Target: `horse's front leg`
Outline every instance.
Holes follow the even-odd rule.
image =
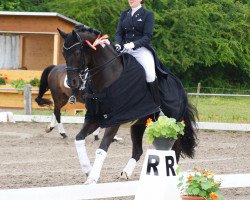
[[[90,184],[97,183],[98,179],[99,179],[102,167],[107,154],[108,149],[111,143],[119,128],[119,126],[111,126],[113,127],[106,128],[105,132],[100,145],[98,149],[96,150],[95,159],[92,170],[91,171],[85,184]]]
[[[82,128],[78,134],[76,136],[75,144],[79,160],[82,171],[88,176],[92,168],[90,161],[88,157],[85,144],[85,140],[86,136],[87,136],[96,130],[99,126],[97,123],[91,123],[85,122],[87,123],[84,123]]]

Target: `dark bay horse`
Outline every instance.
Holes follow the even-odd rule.
[[[61,108],[65,105],[66,105],[71,94],[71,89],[65,86],[64,82],[66,74],[66,64],[55,66],[57,65],[51,65],[45,68],[42,73],[40,80],[39,91],[38,95],[35,100],[39,106],[43,107],[44,106],[50,106],[54,103],[54,108],[50,124],[48,126],[45,131],[48,133],[52,131],[57,125],[59,133],[63,138],[66,138],[67,136],[66,132],[61,121]],[[48,99],[43,98],[43,95],[50,89],[53,100],[53,102]],[[77,98],[77,102],[84,103],[83,98],[82,96],[84,92],[83,90],[83,93],[78,93]],[[98,138],[98,133],[99,131],[97,130],[94,135],[96,141]]]
[[[82,170],[88,177],[85,184],[90,184],[98,181],[103,163],[110,145],[121,124],[119,121],[113,121],[113,124],[103,124],[101,119],[108,120],[109,115],[99,115],[100,111],[102,114],[103,105],[107,111],[112,110],[116,105],[124,111],[125,117],[132,110],[127,110],[127,105],[120,107],[124,102],[136,101],[139,94],[135,92],[138,85],[143,85],[143,92],[147,92],[144,85],[146,85],[145,76],[145,72],[140,70],[139,76],[145,78],[137,80],[139,81],[131,87],[127,93],[127,97],[121,98],[113,99],[105,95],[109,94],[112,98],[113,93],[109,93],[110,87],[115,88],[119,95],[125,88],[132,84],[128,82],[128,86],[116,88],[115,87],[124,76],[123,75],[126,68],[123,65],[125,61],[118,54],[111,45],[108,45],[106,40],[100,37],[100,32],[85,26],[78,30],[74,30],[70,33],[66,33],[58,29],[61,36],[64,40],[63,53],[67,65],[66,69],[70,87],[75,88],[79,87],[80,81],[79,76],[79,72],[83,70],[88,71],[89,74],[87,80],[88,86],[86,102],[87,102],[87,119],[84,123],[82,128],[76,137],[75,143],[80,163]],[[180,105],[179,111],[182,115],[179,120],[184,120],[186,124],[183,137],[178,138],[173,147],[176,153],[177,162],[181,155],[190,157],[194,157],[194,149],[196,145],[195,120],[195,109],[188,103],[186,94],[181,84],[181,94],[175,94],[177,102],[185,102],[184,105]],[[125,177],[130,177],[139,159],[143,152],[142,145],[143,134],[146,127],[146,120],[149,118],[157,119],[159,112],[152,113],[152,108],[151,110],[145,107],[145,110],[149,113],[136,118],[135,123],[131,124],[132,156],[123,170],[121,175]],[[100,145],[96,152],[95,160],[93,166],[90,163],[85,146],[85,138],[100,126],[106,127],[105,133]],[[169,106],[169,113],[174,113]],[[131,121],[135,119],[133,116],[131,120],[130,118],[126,121]],[[128,81],[131,81],[138,78],[134,77]],[[136,105],[133,110],[138,110]],[[113,115],[118,118],[123,116]],[[172,91],[176,93],[179,91]]]

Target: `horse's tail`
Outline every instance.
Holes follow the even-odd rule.
[[[184,135],[181,139],[180,142],[182,150],[183,153],[187,156],[193,159],[195,150],[194,150],[197,145],[197,141],[196,130],[197,129],[196,124],[196,119],[198,119],[198,112],[196,108],[192,105],[188,103],[187,106],[186,112],[185,113],[183,119],[185,123]]]
[[[55,65],[51,65],[47,67],[46,67],[42,73],[40,80],[39,91],[38,97],[35,98],[35,100],[39,106],[44,106],[48,105],[49,106],[53,104],[49,99],[42,98],[46,91],[50,89],[48,85],[48,76],[53,68],[55,67]]]

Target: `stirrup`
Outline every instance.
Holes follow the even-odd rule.
[[[68,101],[70,104],[75,104],[76,102],[76,98],[73,94],[72,97],[71,95]]]

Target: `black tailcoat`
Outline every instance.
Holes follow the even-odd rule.
[[[151,47],[151,41],[153,33],[154,23],[154,15],[152,11],[147,10],[142,7],[140,9],[135,12],[133,16],[131,16],[132,9],[126,10],[121,13],[120,19],[118,24],[117,31],[115,37],[115,42],[122,45],[126,43],[132,42],[136,45],[134,49],[141,47],[144,47],[149,48],[150,45]]]

